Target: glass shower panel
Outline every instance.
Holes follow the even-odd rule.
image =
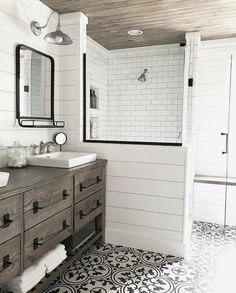
[[[236,179],[236,85],[234,81],[236,80],[236,56],[232,56],[232,78],[231,89],[230,100],[229,121],[229,129],[228,150],[228,176],[230,181]]]
[[[227,187],[226,183],[227,179],[227,166],[228,158],[227,149],[228,127],[230,89],[231,73],[231,56],[220,51],[216,50],[214,54],[210,51],[209,56],[205,53],[205,59],[200,61],[199,68],[199,90],[197,130],[196,176],[194,190],[194,219],[221,224],[225,224],[226,195]]]
[[[229,101],[230,68],[230,57],[218,53],[211,57],[210,60],[201,60],[199,67],[200,72],[199,75],[199,93],[197,127],[197,135],[196,174],[199,175],[213,177],[221,177],[226,178],[227,156],[221,153],[225,151],[226,145],[226,137],[225,133],[228,133],[228,123]]]
[[[86,115],[85,119],[86,125],[86,141],[136,143],[150,143],[175,144],[180,145],[182,141],[183,92],[184,90],[184,69],[185,49],[177,44],[164,46],[156,46],[107,51],[100,48],[93,42],[88,40],[87,44],[86,67]]]
[[[227,190],[226,197],[226,225],[236,226],[236,86],[235,82],[236,76],[236,55],[232,55],[231,81],[230,103],[229,116],[229,124],[228,147],[228,158],[227,181],[226,192]]]

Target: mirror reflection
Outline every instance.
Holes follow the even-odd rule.
[[[20,117],[47,119],[52,119],[52,103],[53,99],[52,94],[52,58],[39,52],[32,50],[25,46],[21,46],[19,52],[19,66],[20,64],[19,73],[19,103]]]

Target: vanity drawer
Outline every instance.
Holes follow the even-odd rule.
[[[24,208],[25,230],[26,230],[45,220],[50,217],[67,208],[71,206],[73,201],[73,176],[50,184],[48,184],[39,188],[34,189],[24,193]]]
[[[20,236],[18,236],[0,245],[0,285],[3,285],[6,281],[20,273],[21,264],[20,259]]]
[[[105,179],[105,168],[103,167],[99,167],[94,169],[75,174],[75,202],[78,202],[84,199],[90,195],[96,192],[104,187]]]
[[[27,267],[44,254],[51,249],[52,249],[59,243],[71,235],[72,229],[72,210],[73,209],[69,208],[65,210],[54,216],[25,232],[24,260],[24,267]]]
[[[20,234],[21,228],[21,216],[22,212],[21,205],[21,195],[17,195],[0,201],[0,244],[10,239],[19,234]]]
[[[76,204],[74,208],[74,229],[75,233],[77,231],[90,222],[96,217],[103,212],[104,208],[104,203],[105,191],[102,189],[84,200]]]

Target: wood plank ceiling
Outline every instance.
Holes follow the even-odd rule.
[[[197,31],[201,32],[202,39],[216,39],[236,36],[236,0],[40,0],[44,3],[59,13],[65,13],[81,11],[89,17],[88,31],[88,35],[102,45],[108,49],[117,49],[141,46],[145,46],[184,42],[184,36],[185,32]],[[133,37],[126,34],[129,29],[138,29],[143,30],[144,34],[140,36]]]

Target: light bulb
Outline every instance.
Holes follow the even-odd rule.
[[[64,42],[63,41],[63,37],[61,36],[56,36],[55,38],[55,42],[58,43]]]

